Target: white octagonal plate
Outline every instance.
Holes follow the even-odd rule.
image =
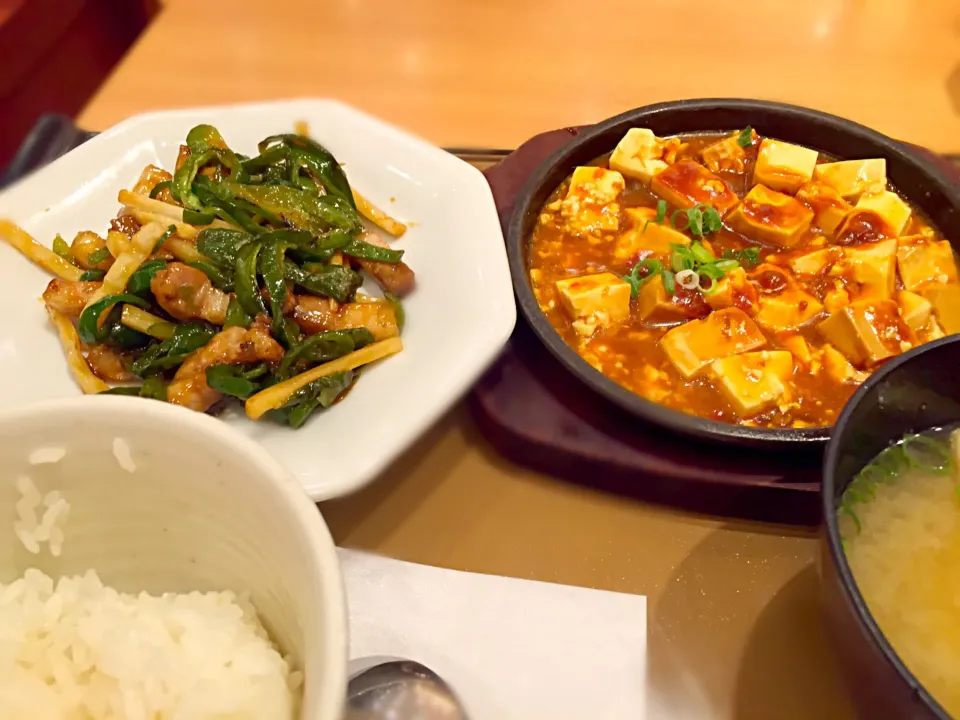
[[[0,217],[9,217],[46,245],[58,232],[69,240],[81,228],[103,233],[118,210],[117,192],[132,187],[144,166],[151,163],[170,169],[189,128],[201,123],[215,124],[233,150],[250,155],[263,137],[293,130],[294,121],[307,121],[312,136],[331,150],[344,167],[351,183],[375,204],[412,225],[405,235],[391,244],[406,251],[404,259],[416,272],[417,288],[405,301],[404,351],[367,370],[345,400],[328,411],[314,415],[300,431],[246,419],[241,409],[228,411],[223,419],[264,445],[293,470],[312,499],[321,500],[349,493],[371,480],[464,393],[499,352],[515,325],[515,306],[501,230],[490,189],[479,171],[448,153],[366,114],[329,99],[292,101],[159,112],[129,118],[0,194]],[[59,344],[39,299],[50,277],[7,245],[0,242],[0,307],[5,308],[0,330],[0,407],[81,394],[69,371]]]

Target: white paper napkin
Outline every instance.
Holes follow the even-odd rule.
[[[339,549],[349,606],[351,657],[396,656],[414,659],[430,667],[453,686],[472,720],[640,720],[645,714],[646,658],[646,597],[495,576],[461,572],[408,563],[353,550]]]

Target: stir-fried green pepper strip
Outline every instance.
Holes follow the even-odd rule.
[[[142,377],[152,373],[176,367],[192,353],[207,344],[217,332],[213,329],[200,323],[187,323],[177,325],[173,335],[163,342],[153,345],[131,365],[131,372]]]
[[[88,345],[99,343],[106,339],[110,331],[110,327],[106,321],[101,329],[99,322],[101,315],[110,307],[118,303],[126,303],[135,305],[142,308],[148,308],[148,303],[140,297],[132,294],[116,294],[106,296],[83,310],[78,323],[78,333],[81,341]]]
[[[211,212],[186,209],[183,210],[183,221],[186,223],[197,226],[202,226],[209,225],[215,220],[215,214]]]
[[[401,262],[404,251],[380,247],[366,242],[358,238],[353,238],[341,248],[343,253],[358,258],[394,264]]]
[[[173,181],[160,181],[154,186],[149,195],[150,199],[157,199],[159,195],[162,191],[171,187]]]
[[[374,341],[373,335],[366,329],[354,329],[352,330],[322,332],[310,336],[294,346],[285,354],[276,374],[279,379],[286,379],[300,360],[316,364],[332,360],[364,347]]]
[[[167,267],[167,262],[160,259],[154,259],[143,263],[131,276],[128,282],[127,289],[128,293],[135,295],[140,295],[146,291],[149,291],[151,282],[154,276],[160,271]]]
[[[111,310],[101,330],[105,332],[104,343],[125,350],[141,348],[149,344],[152,338],[126,326],[121,322],[122,310],[120,305],[116,305]]]
[[[247,209],[234,199],[230,199],[230,193],[223,188],[223,183],[214,183],[204,176],[197,176],[192,186],[193,191],[204,205],[207,212],[211,212],[221,219],[229,223],[240,227],[247,232],[256,233],[263,229],[253,220],[253,215],[257,213],[257,209],[252,206]]]
[[[158,252],[172,235],[176,232],[176,225],[171,224],[155,243],[152,250],[153,253]]]
[[[234,288],[234,281],[232,276],[226,271],[207,261],[192,261],[185,264],[191,267],[201,270],[211,281],[216,288],[225,292],[232,292]]]
[[[117,386],[98,392],[97,394],[140,397],[141,386],[128,386]]]
[[[270,305],[274,334],[278,336],[282,333],[283,306],[287,292],[284,270],[284,256],[287,250],[294,246],[291,242],[280,240],[263,241],[258,263],[259,272],[263,279]]]
[[[235,274],[234,281],[236,296],[243,310],[251,317],[255,317],[260,313],[266,313],[266,308],[260,294],[257,281],[258,259],[263,244],[257,242],[253,242],[243,246],[238,252],[235,267]]]
[[[180,167],[175,171],[171,187],[171,192],[186,208],[194,210],[203,210],[203,204],[192,189],[193,180],[202,167],[217,157],[217,152],[211,148],[199,153],[193,153],[183,161]]]
[[[82,273],[80,277],[80,281],[98,281],[102,280],[106,273],[102,270],[96,269],[87,270]]]
[[[289,148],[289,162],[308,168],[313,176],[323,184],[329,194],[340,197],[356,210],[356,206],[349,183],[342,168],[333,155],[324,147],[315,141],[305,136],[294,134],[281,134],[266,138],[257,146],[262,155],[283,146]]]
[[[75,264],[74,258],[72,256],[70,245],[63,239],[61,235],[57,234],[54,239],[52,244],[52,248],[55,254],[68,261]]]
[[[405,325],[405,310],[400,298],[389,292],[385,292],[384,297],[394,308],[398,329],[402,331]]]
[[[319,407],[329,408],[352,384],[356,374],[351,371],[320,378],[295,393],[283,407],[271,413],[273,419],[286,424],[295,429],[301,427],[312,412]]]
[[[164,401],[167,401],[167,385],[160,376],[155,375],[145,379],[140,389],[140,396],[142,397]]]
[[[315,235],[322,235],[335,230],[353,233],[359,232],[363,227],[359,215],[353,207],[340,197],[332,195],[317,196],[298,188],[270,185],[243,185],[235,183],[224,183],[238,198],[249,201],[265,212],[280,216],[291,226],[300,230],[306,230]]]
[[[214,126],[207,124],[201,124],[192,128],[188,133],[186,137],[186,144],[192,153],[201,153],[209,149],[214,148],[222,149],[228,147],[227,146],[222,136]]]
[[[245,400],[260,389],[260,385],[243,376],[243,365],[214,365],[206,369],[206,379],[209,387],[218,392]]]
[[[225,328],[235,326],[247,328],[251,325],[252,319],[243,309],[236,297],[230,299],[226,313],[225,321],[223,327]]]
[[[199,232],[196,241],[196,246],[199,252],[222,266],[233,267],[236,262],[238,253],[241,248],[254,240],[254,236],[246,232],[231,229],[209,228]]]
[[[360,274],[346,267],[335,265],[310,265],[302,268],[289,261],[284,264],[284,275],[286,279],[314,294],[333,298],[341,302],[345,302],[349,300],[360,286],[363,280]]]

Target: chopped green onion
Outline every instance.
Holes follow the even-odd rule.
[[[689,217],[686,210],[680,209],[674,211],[671,215],[670,220],[670,226],[678,230],[682,230],[686,229],[686,224],[682,228],[678,226],[677,219],[679,217],[683,217],[687,219],[687,225],[689,222]]]
[[[106,260],[110,257],[110,252],[105,246],[89,254],[87,260],[88,264],[92,265],[96,265]]]
[[[694,242],[690,247],[690,251],[699,264],[707,263],[711,263],[716,260],[715,256],[705,247],[699,242]]]
[[[706,263],[701,265],[697,268],[701,275],[705,275],[716,281],[718,281],[723,278],[725,272],[718,267],[716,263]]]
[[[631,297],[636,297],[640,289],[644,284],[663,272],[663,266],[660,261],[652,258],[639,261],[623,279],[631,285]],[[646,274],[642,278],[639,274],[641,270],[647,270]]]
[[[673,272],[666,270],[662,271],[662,281],[665,289],[668,294],[673,295],[675,292],[675,276]]]
[[[714,265],[725,274],[738,267],[739,267],[739,263],[737,260],[727,259],[723,259],[715,261]]]
[[[688,228],[693,235],[699,236],[703,236],[703,214],[698,206],[687,211],[688,217]]]
[[[749,147],[752,143],[752,136],[753,130],[751,126],[748,126],[742,130],[739,135],[737,141],[741,148],[745,148]]]
[[[706,232],[711,233],[717,232],[722,229],[723,224],[720,214],[712,207],[708,205],[703,205],[703,209],[704,227]]]

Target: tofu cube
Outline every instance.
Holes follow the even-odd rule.
[[[624,212],[633,227],[619,236],[614,251],[615,256],[621,260],[629,260],[637,257],[646,250],[645,255],[655,255],[659,257],[667,257],[672,253],[671,244],[689,246],[691,241],[688,236],[664,223],[654,223],[657,213],[655,209],[644,207],[640,208],[628,208]]]
[[[843,257],[843,250],[835,246],[831,246],[792,257],[788,261],[790,269],[795,273],[801,275],[819,275],[823,273]]]
[[[740,417],[750,417],[774,406],[787,393],[787,383],[793,372],[793,359],[790,351],[769,351],[749,352],[716,360],[710,364],[709,374]]]
[[[958,275],[955,254],[949,241],[934,241],[924,235],[914,235],[900,238],[898,242],[897,257],[897,265],[905,289],[916,292],[929,285],[958,283]]]
[[[679,208],[690,208],[702,204],[711,205],[722,217],[738,203],[738,198],[731,188],[720,178],[693,160],[682,160],[671,165],[656,175],[651,182],[651,190],[669,203]]]
[[[844,199],[837,190],[828,185],[821,182],[812,181],[802,185],[796,193],[796,199],[811,208],[814,213],[814,223],[829,235],[833,235],[843,220],[850,212],[853,206]]]
[[[857,296],[863,299],[869,298],[892,299],[895,290],[897,241],[893,238],[879,242],[843,248],[843,258],[834,265],[829,272],[830,276],[839,277],[859,283],[860,287]]]
[[[814,171],[814,178],[823,182],[835,189],[844,199],[855,200],[864,193],[880,192],[885,189],[887,181],[885,159],[879,158],[842,161],[817,165]]]
[[[673,301],[674,296],[668,294],[663,285],[662,276],[658,274],[655,278],[647,282],[642,286],[638,295],[636,310],[637,316],[641,321],[653,324],[663,324],[681,321],[688,317],[684,309]]]
[[[809,344],[802,335],[797,334],[788,336],[782,339],[783,346],[789,350],[796,360],[805,365],[810,365],[812,358],[812,353]]]
[[[715,310],[733,306],[738,307],[742,310],[750,312],[755,308],[758,298],[757,289],[750,283],[745,271],[741,266],[728,271],[723,278],[718,281],[716,290],[705,297],[706,301],[711,308]]]
[[[732,307],[716,311],[704,319],[691,321],[672,329],[665,334],[660,342],[670,361],[685,378],[690,378],[697,374],[704,366],[717,359],[760,348],[766,344],[766,340],[757,325],[740,309]]]
[[[897,304],[892,300],[859,300],[831,315],[817,326],[818,332],[853,364],[861,367],[874,365],[881,361],[899,354],[909,348],[913,343],[914,337],[900,316]]]
[[[780,191],[794,193],[806,182],[811,181],[818,157],[818,152],[801,146],[766,138],[761,141],[754,171],[753,182]]]
[[[701,152],[701,158],[705,167],[713,173],[724,171],[742,173],[745,169],[747,158],[746,149],[739,144],[740,132],[736,133],[706,147]]]
[[[903,290],[897,292],[896,298],[902,319],[913,331],[919,331],[926,326],[930,319],[932,311],[932,305],[930,301],[919,295],[909,291]]]
[[[652,177],[667,167],[667,163],[663,159],[664,150],[662,141],[650,130],[645,128],[631,128],[619,142],[610,158],[609,163],[610,168],[619,172],[624,176],[637,179],[646,184],[650,183]]]
[[[620,206],[617,201],[625,186],[624,177],[618,172],[592,166],[581,166],[574,170],[567,193],[561,204],[561,213],[567,222],[568,229],[575,233],[591,233],[603,231],[616,231],[619,227]]]
[[[952,334],[960,332],[960,285],[952,283],[948,284],[929,286],[922,291],[922,296],[931,303],[934,314],[940,326],[946,334]]]
[[[577,331],[589,336],[597,327],[608,327],[611,323],[627,319],[630,314],[631,286],[621,278],[609,272],[605,272],[562,280],[556,283],[564,309],[573,320],[582,322]]]
[[[857,210],[868,210],[874,212],[886,222],[895,237],[902,233],[911,215],[910,207],[897,194],[887,190],[883,190],[879,192],[865,194],[860,197],[855,206]]]
[[[827,375],[837,382],[844,383],[860,383],[868,377],[869,373],[857,370],[843,354],[827,343],[823,347],[820,358]]]
[[[734,229],[752,238],[764,241],[782,248],[790,248],[796,245],[810,226],[814,215],[813,211],[792,197],[772,190],[762,185],[757,185],[752,188],[738,207],[730,213],[727,222]]]
[[[758,302],[759,309],[754,316],[754,320],[762,327],[773,332],[781,332],[796,329],[811,321],[823,311],[823,305],[817,298],[798,287],[789,287],[776,294],[760,294]]]

